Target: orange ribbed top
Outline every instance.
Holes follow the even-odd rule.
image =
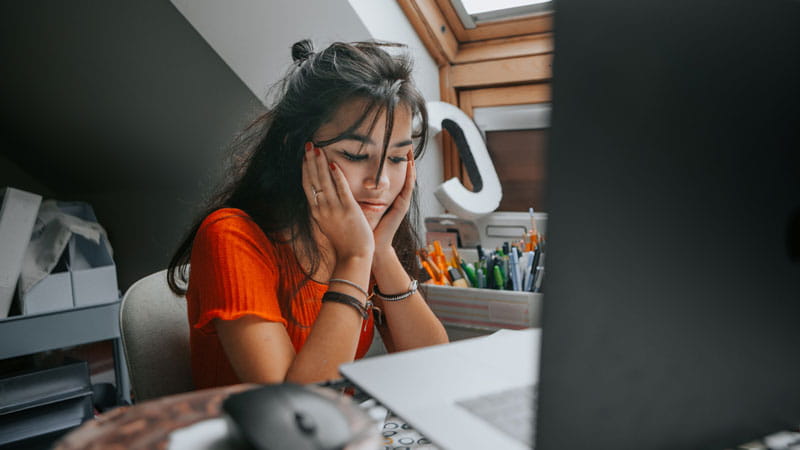
[[[322,295],[329,289],[327,285],[309,280],[290,301],[293,320],[281,312],[279,300],[280,282],[285,282],[284,286],[297,286],[304,276],[298,266],[282,273],[293,273],[291,280],[280,280],[277,255],[292,251],[287,244],[274,244],[243,210],[231,208],[214,211],[203,221],[194,239],[191,256],[191,271],[186,295],[188,308],[192,372],[195,388],[199,389],[240,383],[226,356],[213,324],[212,319],[232,320],[250,314],[275,322],[280,322],[285,326],[296,352],[302,348],[320,311]],[[371,316],[362,330],[355,358],[361,358],[368,350],[373,338],[374,329]]]

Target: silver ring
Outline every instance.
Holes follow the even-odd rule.
[[[316,190],[312,185],[312,190],[314,198],[314,202],[315,206],[319,206],[317,196],[323,192],[323,190]]]

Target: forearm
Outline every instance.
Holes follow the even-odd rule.
[[[418,291],[409,297],[399,301],[381,301],[378,297],[373,298],[374,303],[382,309],[393,347],[389,351],[400,351],[449,342],[447,335],[441,323],[428,306]],[[382,252],[376,252],[373,265],[373,273],[380,291],[385,294],[395,294],[404,292],[408,290],[411,280],[393,249]]]
[[[356,309],[352,306],[333,302],[323,303],[318,316],[305,343],[294,359],[287,372],[286,380],[303,384],[339,378],[338,368],[342,363],[353,362],[364,322]],[[351,258],[345,261],[338,261],[330,278],[347,280],[363,287],[368,286],[371,263],[371,258]],[[332,283],[328,291],[338,292],[352,296],[364,304],[367,298],[357,288],[343,283]]]

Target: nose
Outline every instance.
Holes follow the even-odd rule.
[[[378,170],[378,164],[375,164],[373,168],[366,175],[363,181],[363,184],[366,189],[375,190],[386,190],[389,188],[390,184],[389,178],[386,173],[386,167],[384,167],[377,179],[376,183],[376,174]]]

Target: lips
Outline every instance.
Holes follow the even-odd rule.
[[[388,205],[385,203],[370,201],[358,201],[359,204],[363,210],[368,211],[381,212],[385,210]]]

